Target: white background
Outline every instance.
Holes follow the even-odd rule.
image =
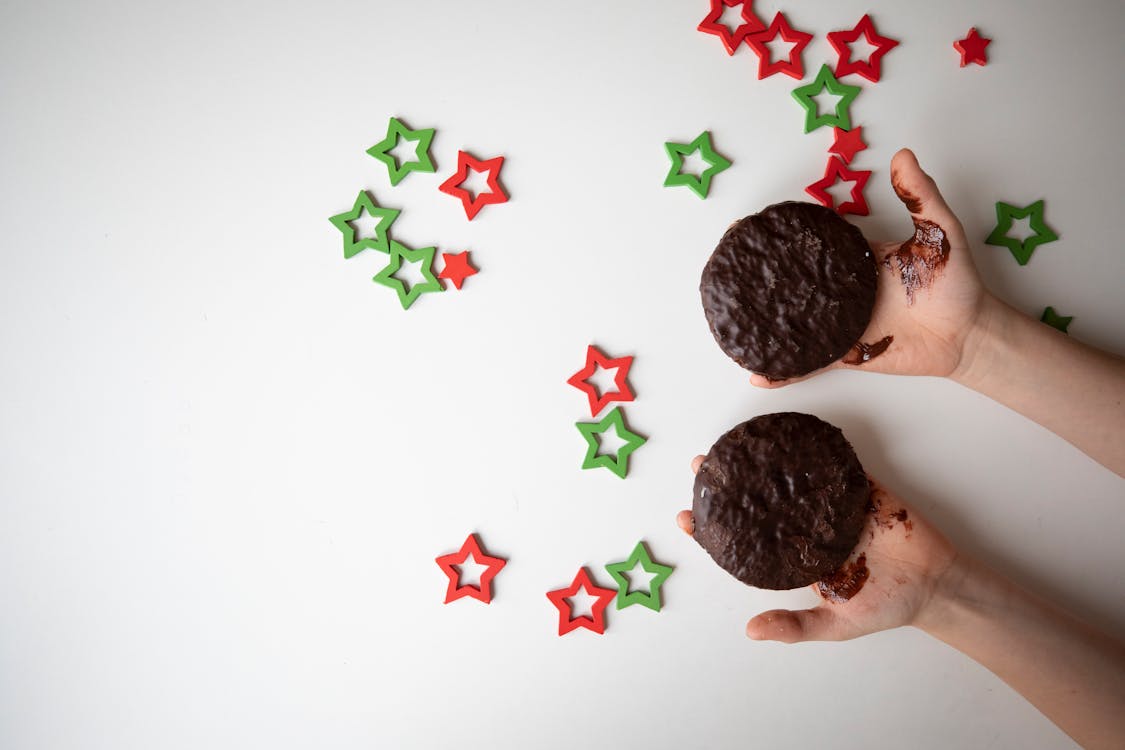
[[[963,547],[1105,628],[1125,631],[1125,492],[1122,481],[1037,425],[947,381],[838,372],[777,392],[756,391],[711,340],[698,302],[698,273],[728,222],[778,200],[797,198],[825,169],[828,129],[805,135],[787,76],[758,81],[749,49],[730,59],[717,38],[696,32],[706,2],[202,2],[21,2],[0,9],[0,748],[95,748],[1070,747],[1061,733],[987,671],[918,631],[902,629],[843,644],[782,645],[747,641],[742,625],[761,609],[810,603],[811,594],[758,592],[731,579],[674,526],[674,512],[690,504],[689,459],[739,420],[789,408],[814,413],[844,428],[866,468],[923,510]],[[871,11],[880,31],[903,42],[884,59],[884,80],[864,87],[851,112],[871,145],[855,165],[875,171],[867,192],[873,215],[857,222],[872,239],[905,238],[911,225],[888,185],[887,162],[897,147],[912,145],[976,240],[994,227],[994,203],[1047,200],[1047,222],[1062,235],[1019,268],[1005,249],[977,244],[976,262],[990,287],[1035,316],[1048,304],[1074,318],[1074,338],[1122,352],[1125,266],[1121,249],[1123,5],[1119,2],[759,2],[767,22],[781,6],[795,27],[818,34],[804,56],[809,74],[834,57],[823,36]],[[392,233],[408,245],[470,250],[482,270],[461,291],[427,296],[405,313],[391,291],[370,282],[385,260],[371,250],[345,262],[329,216],[345,210],[361,187],[403,212]],[[625,482],[604,470],[580,472],[585,397],[565,384],[591,342],[635,358],[630,426],[649,437]],[[607,585],[604,563],[624,558],[642,537],[659,560],[676,565],[661,614],[638,607],[611,613],[608,633],[556,636],[556,613],[544,596],[586,565]],[[508,562],[489,607],[467,599],[443,606],[445,580],[433,557],[457,549],[471,530]],[[513,199],[468,223],[457,201],[437,191],[462,149],[508,158],[501,176]],[[381,139],[392,114],[415,127],[436,127],[437,175],[412,174],[396,188],[364,150]],[[664,140],[688,141],[706,128],[735,166],[715,179],[709,200],[665,187]],[[951,44],[975,24],[993,41],[988,67],[961,69]]]

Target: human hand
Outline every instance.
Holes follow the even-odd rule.
[[[810,586],[824,600],[815,608],[804,610],[771,610],[755,616],[747,623],[746,634],[754,640],[774,640],[788,643],[822,640],[845,640],[904,625],[928,625],[940,607],[935,596],[956,558],[956,549],[936,528],[875,481],[870,479],[872,491],[866,523],[857,546],[842,568],[827,579]],[[687,533],[692,534],[694,524],[690,509],[678,513],[677,523]],[[693,472],[697,472],[704,456],[697,456],[691,463]]]
[[[981,318],[988,295],[976,271],[962,225],[944,201],[933,179],[922,171],[912,151],[903,148],[892,158],[890,172],[895,193],[906,207],[916,228],[915,235],[905,242],[871,243],[879,274],[876,301],[870,323],[857,345],[841,359],[821,370],[843,368],[862,369],[891,374],[953,376],[963,362],[968,337]],[[815,375],[816,371],[802,378],[772,381],[759,374],[752,375],[751,384],[772,389]],[[885,350],[876,354],[889,337]]]

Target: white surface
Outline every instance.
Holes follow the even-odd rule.
[[[842,426],[867,468],[928,513],[960,543],[1117,633],[1125,627],[1125,492],[1122,481],[1027,420],[948,382],[838,372],[779,392],[758,392],[712,342],[697,302],[698,272],[728,222],[778,199],[796,198],[823,170],[830,133],[804,135],[788,77],[757,82],[749,50],[729,59],[716,38],[695,32],[707,3],[693,2],[7,3],[0,12],[0,229],[0,748],[218,748],[659,747],[1066,748],[1070,741],[987,671],[915,630],[888,632],[846,644],[782,645],[746,641],[742,624],[757,611],[808,599],[747,589],[724,574],[672,522],[691,497],[687,461],[732,424],[759,413],[798,408]],[[859,223],[872,238],[905,236],[910,225],[888,186],[886,163],[899,145],[913,146],[976,239],[992,229],[994,202],[1047,199],[1047,220],[1063,236],[1019,269],[1005,250],[978,245],[978,266],[1004,297],[1036,315],[1047,303],[1074,317],[1074,337],[1121,351],[1125,303],[1120,223],[1125,7],[1120,2],[868,3],[850,1],[782,3],[794,27],[818,33],[804,58],[811,72],[831,55],[823,33],[852,26],[869,9],[882,32],[903,41],[852,108],[871,145],[857,164],[876,171],[867,192],[874,214]],[[382,260],[370,251],[346,262],[327,216],[347,208],[361,186],[404,212],[392,231],[409,245],[471,250],[482,271],[461,291],[426,297],[405,314],[390,291],[370,283]],[[568,584],[578,567],[622,559],[643,536],[658,559],[675,564],[663,612],[613,611],[608,634],[558,637],[546,590]],[[581,472],[583,397],[565,384],[592,340],[614,353],[636,353],[630,425],[649,436],[624,483],[605,471]],[[445,580],[432,560],[476,530],[492,552],[509,557],[492,605],[441,603]],[[503,153],[511,204],[486,208],[473,224],[437,186],[452,171],[459,146],[485,157]],[[388,116],[436,128],[437,175],[412,175],[395,189],[363,150],[382,138]],[[716,178],[710,200],[664,187],[664,140],[689,140],[706,127],[735,166]],[[959,69],[951,43],[975,24],[993,39],[988,68]]]

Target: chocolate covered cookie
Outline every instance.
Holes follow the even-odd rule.
[[[789,202],[773,205],[732,225],[727,231],[704,268],[700,285],[703,307],[711,331],[722,350],[744,368],[776,380],[801,376],[823,367],[844,356],[856,344],[869,323],[875,300],[877,271],[875,259],[861,232],[828,208],[809,203]]]
[[[720,566],[747,585],[768,589],[792,589],[813,583],[842,566],[857,543],[864,524],[869,492],[867,476],[850,445],[838,428],[811,415],[788,412],[759,416],[728,431],[711,447],[696,476],[693,502],[694,538]]]

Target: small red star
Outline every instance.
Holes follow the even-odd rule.
[[[847,214],[868,215],[869,211],[868,206],[862,192],[867,181],[871,175],[871,171],[853,171],[848,169],[839,158],[830,158],[824,178],[808,186],[805,190],[824,206],[834,209],[838,214],[843,215]],[[838,181],[848,181],[853,182],[851,193],[851,201],[835,206],[833,198],[826,190]]]
[[[449,280],[456,289],[460,290],[465,279],[470,276],[476,274],[480,271],[470,263],[469,250],[458,253],[442,253],[444,265],[441,271],[437,274],[438,278]]]
[[[828,33],[827,38],[840,57],[834,73],[837,78],[853,73],[857,74],[873,82],[879,82],[881,75],[881,58],[900,43],[895,40],[881,36],[876,32],[874,24],[866,13],[851,31],[837,31]],[[850,44],[856,42],[861,34],[865,36],[867,43],[876,47],[867,61],[852,61]]]
[[[837,155],[846,163],[850,164],[858,152],[866,149],[867,145],[862,139],[862,126],[857,126],[850,130],[846,131],[839,128],[834,128],[834,142],[828,151]]]
[[[478,160],[466,152],[459,150],[457,172],[439,186],[440,191],[458,198],[462,201],[467,216],[470,222],[485,205],[503,203],[509,199],[499,182],[499,173],[504,160],[503,155],[487,160]],[[467,180],[470,169],[478,173],[488,172],[487,184],[490,191],[478,193],[475,197],[469,191],[459,186]]]
[[[977,29],[972,27],[966,38],[954,42],[953,46],[961,55],[960,67],[964,67],[971,63],[983,66],[988,63],[986,49],[992,40],[979,35]]]
[[[804,77],[802,52],[813,38],[812,34],[794,30],[789,24],[783,13],[778,12],[767,30],[746,35],[746,42],[757,55],[759,59],[758,78],[763,79],[780,72],[799,80]],[[783,60],[772,62],[771,51],[767,45],[780,35],[784,41],[792,44],[787,61]]]
[[[584,392],[587,396],[592,416],[596,416],[610,402],[628,402],[634,400],[634,396],[626,380],[633,360],[632,356],[611,359],[594,346],[589,344],[585,367],[567,379],[567,383]],[[597,388],[587,380],[593,376],[598,367],[605,369],[616,369],[614,380],[616,391],[608,391],[599,396]]]
[[[496,574],[506,565],[506,560],[484,554],[475,534],[470,534],[458,552],[437,557],[436,562],[449,579],[445,600],[447,604],[457,599],[467,596],[488,604],[492,598],[491,583]],[[486,566],[486,570],[480,574],[479,588],[470,584],[460,586],[460,571],[457,566],[463,565],[471,555],[475,564]]]
[[[711,8],[708,14],[697,27],[699,31],[719,36],[729,54],[733,55],[748,34],[759,31],[766,27],[763,23],[753,12],[752,8],[753,0],[710,0]],[[729,27],[720,21],[725,7],[734,7],[742,5],[741,16],[744,22],[732,31]]]
[[[548,592],[547,597],[559,611],[559,637],[581,627],[602,635],[605,630],[605,611],[610,602],[616,597],[616,591],[595,586],[592,582],[587,569],[582,567],[569,587]],[[587,595],[594,597],[596,601],[591,605],[591,616],[581,616],[574,619],[571,606],[567,599],[578,594],[579,589],[584,589]]]

